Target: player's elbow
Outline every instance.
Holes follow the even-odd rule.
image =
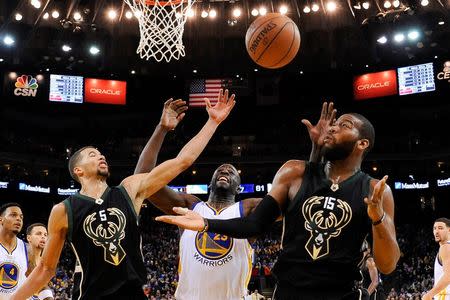
[[[396,268],[397,263],[398,259],[396,259],[383,264],[377,264],[377,269],[382,273],[386,275],[387,275],[393,272]]]

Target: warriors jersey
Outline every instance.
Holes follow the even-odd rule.
[[[443,266],[441,261],[439,257],[439,252],[435,259],[434,270],[434,284],[436,284],[441,278],[444,274]],[[450,300],[450,285],[441,291],[436,295],[434,297],[435,300]],[[450,244],[450,241],[447,241],[448,244]]]
[[[248,283],[251,275],[253,250],[246,239],[234,239],[224,235],[207,232],[203,233],[189,230],[184,230],[181,236],[180,241],[179,282],[175,295],[177,300],[209,300],[213,299],[222,300],[234,300],[241,299],[246,295]],[[198,202],[192,210],[206,218],[215,219],[229,219],[243,216],[243,207],[241,201],[218,211],[203,202]]]
[[[70,243],[79,264],[74,283],[78,285],[73,291],[73,299],[96,299],[110,296],[125,287],[130,287],[130,293],[142,292],[142,286],[146,278],[146,274],[141,249],[141,240],[138,228],[138,219],[131,200],[122,185],[117,187],[108,187],[99,199],[91,198],[78,193],[64,200],[68,217],[68,234],[67,239]]]
[[[22,240],[16,237],[16,245],[14,249],[10,252],[4,247],[0,243],[0,300],[8,299],[10,295],[16,291],[20,285],[24,282],[26,278],[25,274],[27,270],[28,266],[28,261],[26,245]]]
[[[362,260],[361,245],[371,229],[371,223],[367,213],[367,208],[363,198],[369,196],[371,178],[359,170],[353,175],[337,185],[333,184],[326,176],[323,164],[306,163],[302,184],[297,194],[289,203],[284,213],[282,244],[282,251],[277,262],[274,267],[273,272],[278,281],[305,291],[317,291],[324,288],[335,290],[349,291],[354,285],[355,281],[361,280],[358,264]]]

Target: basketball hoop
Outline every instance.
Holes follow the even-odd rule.
[[[170,0],[166,1],[152,0],[124,0],[129,6],[139,22],[140,36],[140,41],[136,52],[144,59],[148,60],[153,57],[158,63],[164,59],[168,62],[173,58],[177,60],[181,57],[185,56],[185,51],[182,39],[184,31],[184,25],[187,19],[187,10],[191,8],[195,0]]]

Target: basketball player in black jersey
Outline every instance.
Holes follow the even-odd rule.
[[[362,277],[360,284],[360,286],[366,289],[369,295],[371,300],[384,299],[379,290],[379,286],[380,282],[378,271],[372,255],[370,247],[367,241],[364,241],[362,251],[363,249],[363,259],[359,266]]]
[[[283,215],[284,229],[282,244],[283,249],[273,270],[277,283],[274,295],[275,300],[306,299],[357,299],[361,297],[361,291],[354,291],[355,281],[361,279],[357,264],[362,258],[360,248],[365,238],[372,232],[373,239],[372,246],[375,262],[381,272],[387,274],[393,271],[399,258],[399,250],[396,238],[394,222],[394,203],[391,189],[386,185],[387,175],[380,180],[372,178],[360,170],[361,163],[365,155],[373,146],[375,135],[372,124],[363,116],[350,112],[339,117],[320,137],[323,142],[320,153],[325,159],[325,163],[317,163],[293,160],[286,162],[277,173],[272,184],[272,190],[263,199],[254,212],[245,218],[226,220],[215,220],[205,219],[195,213],[184,208],[174,208],[175,212],[182,216],[159,216],[157,220],[177,225],[185,229],[215,232],[237,238],[246,238],[258,235],[268,230],[280,213]]]
[[[54,207],[50,215],[48,230],[48,240],[40,263],[30,275],[23,286],[15,293],[12,299],[26,299],[38,290],[54,276],[56,268],[65,240],[69,241],[81,268],[81,280],[77,295],[73,295],[72,299],[145,299],[142,287],[146,278],[146,274],[140,245],[141,241],[138,230],[137,218],[143,201],[164,186],[193,163],[205,147],[220,123],[226,118],[235,104],[234,95],[228,97],[228,91],[220,91],[218,103],[213,107],[207,98],[205,100],[209,118],[200,132],[185,145],[176,158],[163,162],[149,173],[135,175],[125,178],[118,187],[108,187],[106,180],[109,175],[109,168],[104,156],[96,149],[90,146],[81,149],[74,153],[69,162],[69,170],[74,179],[81,183],[80,192]]]

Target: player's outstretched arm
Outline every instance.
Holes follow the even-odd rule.
[[[396,234],[394,222],[394,202],[391,189],[385,184],[388,176],[384,176],[380,181],[373,180],[371,184],[373,189],[372,195],[364,200],[367,205],[367,213],[373,224],[372,226],[373,238],[373,254],[376,265],[379,271],[384,274],[388,274],[395,270],[398,261],[400,256],[400,250],[396,238]]]
[[[11,300],[21,300],[29,298],[42,289],[42,287],[46,285],[55,274],[57,265],[59,260],[66,236],[68,225],[67,215],[65,207],[63,203],[57,204],[59,205],[54,206],[50,214],[48,225],[48,239],[40,262],[28,277],[22,286],[12,295]]]
[[[212,106],[209,99],[205,98],[207,112],[209,116],[208,120],[198,134],[187,143],[181,150],[176,158],[166,161],[154,168],[150,173],[133,175],[123,180],[122,184],[127,191],[131,199],[133,199],[136,212],[139,212],[141,206],[143,201],[159,190],[182,172],[192,165],[204,149],[221,122],[225,120],[231,111],[235,104],[234,95],[228,96],[228,89],[224,94],[222,90],[219,96],[219,100],[215,106]]]
[[[151,137],[142,151],[140,155],[135,169],[134,174],[147,173],[151,171],[155,167],[158,155],[167,132],[173,130],[185,116],[185,112],[188,108],[185,101],[180,99],[174,100],[171,98],[164,103],[163,111],[161,117],[159,124],[156,127]]]

